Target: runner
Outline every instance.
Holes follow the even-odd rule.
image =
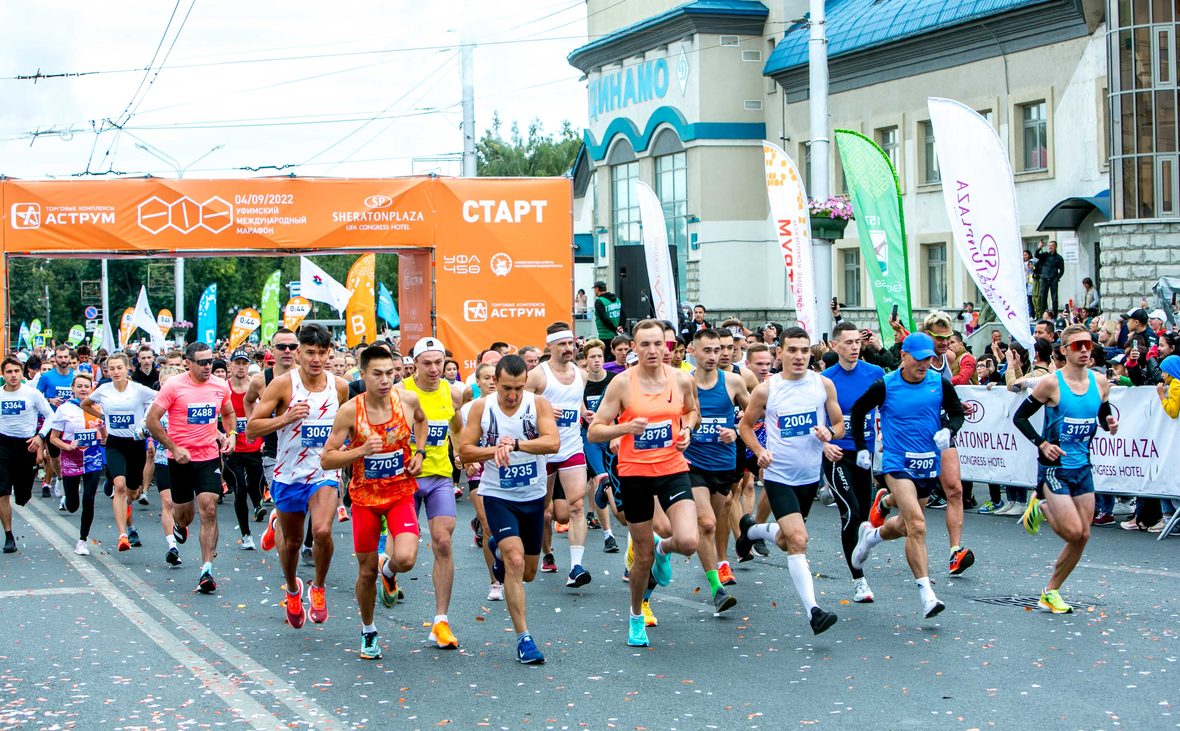
[[[36,386],[54,410],[74,396],[72,387],[74,372],[70,367],[70,349],[68,345],[62,344],[54,348],[53,369],[43,371]],[[49,497],[51,486],[53,495],[61,498],[59,509],[64,509],[65,501],[60,480],[60,450],[51,442],[46,445],[45,473],[42,489],[42,497]]]
[[[755,388],[739,428],[743,441],[756,454],[759,467],[763,468],[766,495],[777,522],[758,524],[749,516],[741,517],[741,534],[736,542],[738,556],[749,555],[753,539],[760,538],[774,542],[787,553],[790,575],[807,613],[814,635],[827,631],[837,620],[836,615],[820,608],[816,603],[813,582],[806,556],[808,537],[805,522],[822,478],[822,461],[825,444],[843,436],[844,426],[834,385],[825,377],[808,369],[811,353],[810,337],[803,328],[789,327],[781,334],[777,355],[783,365],[783,371]],[[755,423],[767,423],[765,447],[761,444],[754,430]]]
[[[417,557],[419,532],[413,497],[426,452],[425,448],[411,449],[411,422],[419,443],[424,443],[428,429],[426,418],[415,394],[394,389],[394,362],[388,349],[369,345],[360,356],[361,373],[366,383],[365,393],[350,400],[339,408],[321,457],[321,465],[327,470],[336,470],[351,466],[352,532],[358,567],[358,576],[355,590],[362,621],[361,659],[379,659],[382,655],[374,622],[376,583],[380,573],[382,603],[391,608],[397,595],[395,572],[406,572],[413,568]],[[379,556],[378,545],[384,522],[392,539],[386,542],[386,553]]]
[[[320,457],[340,405],[348,401],[348,382],[331,374],[326,365],[331,352],[331,335],[325,326],[315,323],[302,325],[298,337],[298,366],[272,381],[267,387],[247,422],[247,438],[254,439],[276,432],[278,442],[274,482],[271,489],[275,507],[271,512],[260,546],[265,551],[277,546],[285,581],[285,600],[286,618],[292,629],[302,628],[306,616],[316,623],[324,623],[328,617],[324,584],[334,551],[331,528],[335,517],[339,487],[338,470],[322,468]],[[297,575],[300,548],[304,538],[304,521],[308,516],[314,536],[314,576],[308,588],[309,606],[305,614],[303,604],[303,582]]]
[[[248,419],[253,409],[253,403],[248,407],[245,399],[253,379],[248,374],[250,356],[244,349],[238,349],[232,353],[229,366],[231,395],[236,417],[237,441],[234,452],[225,461],[225,478],[234,493],[234,509],[242,537],[240,543],[241,550],[255,550],[255,545],[251,533],[249,503],[254,505],[253,516],[254,522],[262,522],[266,516],[266,510],[262,503],[262,492],[266,484],[262,459],[263,439],[248,439],[245,433]]]
[[[132,521],[131,503],[142,493],[146,457],[144,417],[147,409],[157,396],[157,392],[130,380],[131,361],[124,353],[115,353],[106,359],[105,366],[111,382],[97,387],[81,404],[81,409],[91,416],[104,419],[106,428],[105,453],[107,474],[113,485],[113,512],[119,534],[118,551],[125,551],[142,545]]]
[[[426,452],[422,473],[417,479],[418,489],[415,493],[416,516],[425,507],[430,533],[430,546],[434,555],[432,577],[435,594],[436,611],[429,640],[444,649],[458,649],[458,642],[451,630],[447,616],[454,578],[454,560],[452,550],[452,538],[456,522],[456,504],[451,477],[451,461],[449,457],[450,434],[462,432],[462,422],[458,414],[461,394],[442,379],[447,350],[437,338],[428,337],[418,340],[413,349],[414,369],[395,387],[416,394],[429,423],[425,446]]]
[[[150,484],[154,479],[161,502],[160,509],[160,521],[168,548],[165,558],[166,563],[173,567],[181,566],[182,562],[174,533],[173,503],[171,497],[171,483],[169,467],[169,455],[165,447],[152,437],[146,442],[153,461],[147,464],[144,477],[144,485]],[[159,368],[158,381],[161,386],[166,381],[181,374],[179,367],[166,365]],[[168,417],[165,413],[161,418],[161,423],[164,429],[168,429]]]
[[[535,579],[539,561],[547,490],[542,475],[547,456],[559,451],[561,443],[554,414],[557,409],[545,399],[527,390],[527,365],[518,355],[506,355],[495,365],[496,392],[473,402],[468,425],[461,436],[459,454],[464,463],[482,462],[484,466],[480,490],[488,526],[487,544],[494,556],[493,573],[503,584],[508,608],[517,637],[517,660],[523,664],[544,664],[544,658],[527,629],[524,583]]]
[[[213,356],[211,348],[206,343],[196,342],[186,346],[187,373],[170,379],[164,384],[147,414],[146,423],[151,435],[169,451],[169,480],[172,484],[173,532],[176,541],[183,545],[187,539],[189,526],[194,518],[194,500],[201,519],[199,538],[202,562],[198,591],[209,594],[217,590],[212,574],[212,564],[218,542],[217,503],[222,493],[221,455],[233,452],[237,431],[231,430],[223,434],[217,431],[217,416],[226,425],[236,425],[229,385],[223,380],[211,378]],[[166,414],[169,420],[167,430],[160,421]]]
[[[475,507],[476,517],[472,519],[472,527],[476,535],[476,543],[483,552],[491,583],[489,588],[488,601],[504,601],[503,583],[495,577],[493,569],[494,560],[484,536],[490,535],[482,498],[478,492],[483,470],[483,463],[463,465],[468,481],[470,499]],[[489,395],[495,392],[495,364],[484,363],[476,367],[476,380],[474,384],[476,398]],[[464,403],[460,410],[460,415],[465,429],[475,400]],[[461,460],[456,456],[461,465]]]
[[[692,431],[699,423],[695,384],[690,376],[665,364],[663,359],[669,353],[664,334],[664,323],[652,319],[640,321],[632,331],[638,363],[610,382],[587,434],[591,441],[603,443],[620,437],[618,468],[635,559],[630,572],[644,578],[650,571],[658,583],[666,586],[671,580],[670,552],[691,556],[696,552],[698,541],[697,516],[684,450],[688,447]],[[649,646],[642,608],[646,586],[645,581],[630,581],[631,599],[628,646]],[[656,541],[651,527],[656,498],[671,521],[672,537]]]
[[[716,617],[736,605],[738,601],[725,591],[719,578],[717,516],[721,516],[723,526],[721,533],[728,537],[728,522],[725,518],[726,503],[733,486],[733,476],[737,466],[737,432],[735,422],[736,412],[745,410],[749,402],[747,389],[742,377],[735,372],[717,369],[723,349],[721,334],[709,328],[697,330],[693,337],[693,346],[697,365],[693,375],[700,412],[701,426],[692,433],[692,439],[684,454],[689,464],[689,477],[697,513],[699,537],[698,554],[712,593]],[[732,349],[732,335],[727,332],[729,342]]]
[[[0,519],[5,535],[4,553],[14,553],[17,549],[12,528],[11,496],[15,493],[17,506],[24,506],[30,500],[37,467],[36,458],[43,445],[43,439],[37,432],[38,416],[48,420],[53,416],[53,411],[43,394],[30,386],[22,384],[23,365],[16,356],[7,355],[0,364],[0,371],[4,379],[3,390],[0,394]]]
[[[574,365],[575,339],[568,323],[556,322],[546,328],[546,348],[549,358],[528,374],[527,391],[542,397],[553,406],[561,443],[559,452],[547,462],[548,485],[546,501],[552,500],[552,514],[557,523],[569,523],[568,537],[571,567],[565,586],[575,588],[591,583],[591,576],[582,566],[588,525],[585,518],[586,464],[580,427],[586,378],[586,374]],[[552,564],[552,556],[548,553],[545,557],[546,564]]]
[[[79,538],[75,546],[75,554],[88,555],[87,541],[94,514],[94,499],[103,476],[103,458],[101,440],[106,437],[103,419],[86,414],[80,407],[80,403],[90,394],[93,382],[90,373],[78,373],[73,377],[72,396],[60,405],[43,429],[49,433],[50,442],[56,446],[61,455],[61,468],[65,502],[68,512],[73,513],[81,506]]]
[[[605,345],[601,340],[592,339],[583,344],[582,351],[587,361],[587,376],[583,396],[582,439],[588,472],[593,480],[596,514],[604,532],[604,553],[617,553],[620,549],[612,531],[608,505],[612,497],[607,492],[612,486],[607,463],[614,460],[607,444],[589,442],[586,431],[601,401],[602,396],[615,374],[604,369],[605,355]]]
[[[837,363],[822,374],[834,383],[845,426],[845,435],[824,446],[823,473],[833,492],[840,514],[842,548],[854,582],[854,601],[860,603],[872,602],[874,597],[861,569],[852,566],[851,558],[858,539],[860,525],[867,517],[872,498],[873,473],[871,469],[863,469],[856,464],[855,443],[850,434],[851,407],[868,389],[871,384],[886,374],[881,367],[860,360],[861,334],[851,322],[840,322],[833,327],[832,342],[839,359]],[[869,414],[864,436],[868,452],[875,453],[875,411]]]
[[[1037,493],[1043,497],[1043,505],[1032,495],[1022,520],[1029,533],[1036,534],[1045,517],[1053,529],[1066,543],[1055,563],[1053,572],[1039,599],[1040,608],[1055,613],[1072,613],[1073,607],[1061,599],[1059,590],[1079,561],[1089,538],[1091,522],[1094,516],[1094,488],[1089,446],[1099,425],[1113,435],[1119,430],[1109,402],[1110,385],[1105,379],[1097,380],[1089,368],[1093,339],[1085,325],[1074,324],[1065,328],[1060,338],[1067,363],[1054,376],[1042,378],[1014,415],[1014,424],[1038,449]],[[1029,420],[1042,406],[1046,407],[1044,436],[1038,433]]]
[[[941,456],[948,448],[953,436],[963,425],[965,412],[952,386],[932,364],[936,359],[933,341],[925,333],[912,333],[903,340],[901,368],[874,382],[852,407],[850,423],[859,468],[871,470],[872,458],[865,439],[866,419],[873,409],[879,408],[883,443],[883,473],[888,490],[900,512],[874,528],[874,513],[879,513],[885,490],[879,490],[868,521],[861,523],[851,562],[852,568],[862,569],[873,547],[884,540],[906,539],[905,550],[907,561],[919,587],[924,618],[932,618],[946,608],[931,589],[926,544],[926,525],[922,510],[939,480]],[[942,423],[943,411],[949,416],[947,426]]]
[[[735,471],[734,482],[726,512],[730,530],[735,540],[741,535],[740,519],[744,514],[753,516],[757,508],[760,523],[770,516],[770,507],[764,489],[759,499],[755,499],[755,481],[761,473],[756,455],[744,442],[738,445],[738,466]],[[747,364],[757,383],[762,383],[770,377],[775,358],[770,346],[760,342],[750,344],[747,350]],[[735,585],[737,581],[726,559],[729,534],[725,534],[718,540],[719,578],[724,585]],[[739,563],[751,560],[756,556],[765,558],[770,556],[769,546],[764,539],[755,539],[749,556],[739,557]],[[754,431],[761,445],[765,447],[766,435],[764,423],[759,422],[754,425]],[[754,388],[748,388],[751,394]]]
[[[249,415],[253,417],[253,411],[266,388],[274,379],[287,373],[295,367],[295,359],[299,347],[297,338],[294,332],[286,328],[279,328],[271,338],[271,348],[275,355],[275,360],[273,366],[265,369],[262,373],[253,376],[242,403]],[[277,433],[272,433],[264,436],[262,456],[264,477],[269,485],[274,480],[274,469],[277,450]]]

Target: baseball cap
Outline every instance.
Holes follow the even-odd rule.
[[[415,365],[414,359],[409,356],[403,356],[402,361],[404,365],[411,366]]]
[[[1108,359],[1110,363],[1124,364],[1126,358],[1126,354],[1120,353]]]
[[[630,351],[627,355],[625,361],[628,366],[637,364],[639,359],[637,353],[634,351]]]
[[[498,363],[502,356],[501,356],[499,352],[492,350],[488,350],[482,357],[479,364],[493,364]]]
[[[1167,320],[1165,312],[1161,309],[1157,308],[1147,315],[1149,319],[1157,319],[1163,321]]]
[[[22,363],[27,363],[28,359],[29,359],[29,355],[23,351],[17,352],[17,359]]]
[[[1135,319],[1145,325],[1148,321],[1148,316],[1145,310],[1138,308],[1129,313],[1129,319]]]
[[[930,358],[935,356],[933,340],[927,335],[919,332],[908,335],[903,342],[902,351],[908,353],[913,357],[920,360]]]
[[[250,357],[248,353],[243,349],[240,348],[233,351],[231,355],[230,361],[245,360],[249,361]]]
[[[248,369],[248,374],[252,375],[260,373],[262,370],[260,366],[256,364],[252,363]]]
[[[594,283],[594,288],[602,289],[604,290],[608,288],[604,280],[599,280]]]
[[[445,354],[445,348],[439,339],[431,337],[426,337],[417,341],[412,352],[412,360],[427,352],[437,352]]]

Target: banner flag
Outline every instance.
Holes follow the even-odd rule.
[[[258,311],[252,308],[243,308],[236,316],[232,324],[229,345],[231,351],[239,347],[246,340],[248,336],[260,327],[261,317]]]
[[[346,312],[346,340],[349,348],[359,345],[362,341],[371,344],[376,340],[375,297],[374,287],[375,267],[375,254],[369,253],[361,256],[350,269],[347,279],[347,287],[351,293]]]
[[[893,306],[897,304],[899,321],[911,332],[915,330],[912,314],[908,270],[908,255],[898,179],[889,157],[875,142],[851,130],[836,129],[835,136],[855,216],[861,251],[862,268],[871,283],[883,345],[887,349],[894,344],[893,332],[889,323]]]
[[[174,321],[172,313],[167,309],[161,309],[156,317],[156,322],[163,336],[166,338],[173,325]]]
[[[398,312],[390,292],[384,284],[380,282],[378,296],[378,315],[387,322],[390,328],[397,328],[400,322]]]
[[[135,328],[133,321],[135,310],[134,308],[126,308],[121,316],[118,337],[120,349],[128,343],[131,334]]]
[[[18,344],[18,348],[22,345],[27,344],[31,344],[30,339],[31,332],[26,323],[22,321],[19,329]]]
[[[153,348],[158,352],[164,349],[164,337],[148,304],[148,299],[145,286],[141,285],[141,289],[131,319],[131,329],[127,332],[129,336],[137,327],[144,330],[151,338]]]
[[[348,289],[330,276],[322,269],[305,257],[300,257],[300,295],[306,299],[322,302],[328,304],[343,314],[346,310],[351,294]]]
[[[96,347],[106,349],[108,353],[112,353],[117,349],[118,345],[111,326],[109,319],[104,312],[103,326],[101,334],[101,339]]]
[[[819,342],[816,295],[812,258],[810,228],[810,213],[802,178],[794,164],[781,148],[764,140],[764,164],[770,207],[783,260],[788,273],[797,318],[800,326],[807,331],[813,345]]]
[[[294,331],[298,328],[302,321],[311,310],[310,302],[306,298],[299,296],[290,298],[284,309],[284,313],[283,326],[288,329]]]
[[[39,319],[34,319],[30,324],[29,329],[30,335],[35,336],[41,334],[42,330],[42,325]]]
[[[281,270],[276,270],[270,275],[263,288],[261,299],[261,317],[262,321],[261,344],[268,344],[278,328],[279,318],[279,307],[281,283]]]
[[[196,341],[207,343],[212,349],[216,341],[217,284],[212,282],[204,291],[199,301],[198,311]]]
[[[72,347],[76,347],[86,337],[86,332],[83,326],[79,325],[75,325],[71,327],[68,336],[68,342]]]
[[[434,334],[432,313],[431,290],[431,273],[432,265],[430,252],[417,250],[398,253],[400,286],[400,299],[402,320],[400,326],[402,352],[409,353],[418,339]],[[488,319],[487,303],[480,301],[468,301],[466,311],[466,317]]]
[[[651,304],[655,318],[677,324],[677,300],[671,260],[668,249],[666,225],[662,210],[662,205],[652,189],[644,183],[637,183],[643,243],[647,268]]]
[[[928,102],[941,176],[944,199],[958,254],[1000,322],[1019,343],[1031,351],[1033,347],[1022,257],[1022,245],[1012,172],[1003,144],[991,124],[969,107],[952,100],[929,97]]]

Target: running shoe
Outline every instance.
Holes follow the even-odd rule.
[[[978,514],[987,515],[994,515],[1006,505],[1003,501],[997,504],[988,499],[977,511]]]
[[[629,569],[625,567],[623,574],[623,579],[624,583],[629,583]]]
[[[645,627],[654,627],[658,625],[658,621],[651,609],[650,602],[649,600],[645,599],[642,604],[641,609],[644,619]]]
[[[559,522],[555,524],[554,532],[559,533],[565,533],[569,531],[569,522],[561,523]]]
[[[314,623],[321,624],[325,622],[328,618],[328,611],[326,605],[326,592],[324,587],[317,587],[309,584],[308,595],[310,606],[308,610],[308,616]]]
[[[495,581],[490,585],[490,589],[487,598],[488,601],[504,601],[504,594],[503,585],[500,581]]]
[[[628,646],[637,647],[650,647],[645,625],[645,617],[640,617],[631,617],[629,621],[629,632],[627,642]]]
[[[61,495],[59,502],[59,511],[63,512],[67,511],[66,499],[64,495]]]
[[[1038,534],[1044,519],[1044,513],[1041,505],[1041,501],[1035,496],[1030,496],[1027,506],[1021,517],[1021,524],[1030,535],[1034,535]]]
[[[737,602],[736,598],[728,594],[723,588],[719,588],[713,598],[714,610],[714,617],[718,617],[723,613],[736,606]]]
[[[620,551],[617,541],[613,535],[606,535],[604,539],[604,546],[603,553],[616,553]]]
[[[91,555],[84,540],[79,539],[76,543],[74,551],[77,555]]]
[[[337,516],[338,522],[344,523],[345,522],[349,522],[350,518],[347,509],[343,506],[338,506],[337,512]]]
[[[837,614],[830,612],[826,612],[817,606],[811,609],[810,623],[814,635],[820,634],[832,627],[837,621]]]
[[[722,585],[729,586],[735,585],[738,583],[728,563],[723,563],[718,569],[718,578]]]
[[[178,544],[183,544],[187,541],[188,533],[187,527],[182,527],[178,524],[174,523],[173,536]]]
[[[303,581],[296,577],[297,591],[293,593],[286,590],[284,585],[285,598],[284,603],[287,623],[294,629],[299,629],[304,625],[306,617],[303,605]]]
[[[996,515],[1007,517],[1021,516],[1027,508],[1026,503],[1019,501],[1009,501],[1009,507],[996,513]]]
[[[8,537],[5,542],[3,553],[15,553],[17,549],[14,537]]]
[[[540,571],[543,573],[556,573],[557,568],[553,554],[551,552],[544,554]]]
[[[311,547],[305,546],[301,549],[300,554],[303,564],[310,567],[315,565],[314,553]]]
[[[477,547],[482,548],[483,538],[482,524],[477,517],[472,517],[470,524],[474,534],[474,542]]]
[[[1120,516],[1133,515],[1135,512],[1134,503],[1134,499],[1125,501],[1121,499],[1120,500],[1116,500],[1113,509],[1113,516]]]
[[[127,534],[130,546],[135,548],[142,547],[142,542],[134,526],[129,526],[128,534]]]
[[[451,631],[447,621],[441,621],[434,624],[429,638],[431,642],[435,642],[440,649],[458,649],[459,643]]]
[[[263,491],[263,501],[264,503],[273,505],[273,501],[269,487],[265,487]]]
[[[1062,600],[1058,590],[1043,591],[1038,602],[1040,608],[1045,611],[1049,611],[1056,614],[1073,613],[1073,607]]]
[[[931,618],[939,614],[945,609],[945,605],[935,597],[932,594],[930,599],[923,602],[923,608],[924,618]]]
[[[453,490],[455,498],[457,499],[462,497],[462,488],[458,485],[454,485]]]
[[[256,546],[251,535],[246,535],[241,539],[240,544],[240,548],[243,550],[255,550]]]
[[[926,506],[929,509],[941,510],[946,509],[947,506],[946,499],[936,495],[931,497]]]
[[[125,533],[119,536],[118,541],[117,548],[119,552],[128,551],[131,547],[128,537]]]
[[[591,583],[591,575],[580,565],[575,565],[571,570],[567,578],[566,586],[573,588],[580,587]]]
[[[596,516],[594,515],[587,515],[586,520],[588,529],[592,529],[597,530],[602,528]]]
[[[44,483],[43,482],[42,487],[41,498],[47,498],[51,497],[51,492],[48,484]]]
[[[518,661],[523,664],[544,664],[545,658],[538,648],[530,635],[527,633],[518,639],[516,649]]]
[[[828,507],[835,505],[836,501],[835,497],[830,487],[826,484],[822,484],[817,492],[817,499],[823,506]]]
[[[604,479],[599,481],[594,493],[594,501],[596,506],[600,509],[606,509],[608,506],[607,481]]]
[[[270,510],[267,526],[262,536],[260,543],[262,550],[267,551],[274,549],[275,545],[275,529],[277,518],[277,509]]]
[[[891,509],[883,503],[884,499],[889,493],[888,489],[884,488],[879,488],[875,494],[869,514],[869,522],[873,528],[877,528],[881,527],[887,518]]]
[[[1115,518],[1110,513],[1099,513],[1092,519],[1092,525],[1097,526],[1103,526],[1112,524],[1115,522]]]
[[[866,579],[863,577],[854,581],[854,594],[853,601],[859,603],[872,603],[874,600],[874,596],[868,584]]]
[[[179,566],[183,563],[180,557],[178,549],[174,547],[170,547],[166,554],[165,561],[171,566],[175,567]]]
[[[672,577],[672,570],[670,556],[661,554],[658,549],[661,539],[655,535],[655,549],[653,549],[654,559],[652,570],[653,576],[658,584],[665,586],[669,585]]]
[[[751,551],[754,557],[766,558],[770,556],[770,551],[767,542],[763,539],[759,538],[754,540],[752,543]]]
[[[262,522],[266,519],[267,513],[266,508],[260,504],[255,508],[253,516],[256,523]]]
[[[217,588],[217,585],[209,571],[202,571],[198,584],[198,592],[205,594],[211,594],[215,592]]]
[[[850,558],[851,567],[860,570],[869,557],[871,550],[867,543],[867,536],[874,528],[869,521],[863,521],[858,529],[858,541],[854,549]]]
[[[361,659],[380,659],[382,655],[378,642],[378,633],[375,631],[371,632],[362,632],[362,645],[360,653]]]
[[[975,559],[972,551],[965,547],[960,547],[958,550],[953,552],[950,558],[949,565],[950,575],[960,575],[973,564]]]
[[[149,506],[150,504],[145,494],[138,499],[138,504],[145,506]]]
[[[387,608],[392,608],[403,595],[397,584],[396,575],[392,577],[387,577],[384,572],[385,565],[389,558],[383,554],[379,558],[378,574],[380,579],[379,588],[379,597],[383,605]]]
[[[747,515],[742,515],[739,522],[740,530],[735,542],[735,549],[739,557],[740,561],[749,561],[752,557],[751,552],[753,541],[748,537],[749,529],[755,525],[754,517]]]

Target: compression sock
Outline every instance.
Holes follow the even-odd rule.
[[[706,577],[710,585],[711,594],[715,595],[722,587],[718,574],[718,570],[706,571]]]
[[[570,545],[569,547],[571,566],[581,566],[584,550],[584,546],[578,546]]]
[[[809,570],[809,565],[805,554],[790,554],[788,558],[788,565],[792,580],[809,616],[811,609],[817,606],[814,591],[813,580]]]
[[[925,602],[936,597],[930,585],[930,581],[929,577],[922,577],[915,580],[918,585],[919,585],[920,595],[923,602]]]
[[[873,528],[868,534],[867,532],[865,539],[866,547],[871,549],[885,540],[881,537],[879,528]]]
[[[748,533],[748,537],[752,540],[764,539],[771,542],[775,542],[776,536],[781,527],[776,523],[766,523],[764,524],[756,524],[750,527]]]

